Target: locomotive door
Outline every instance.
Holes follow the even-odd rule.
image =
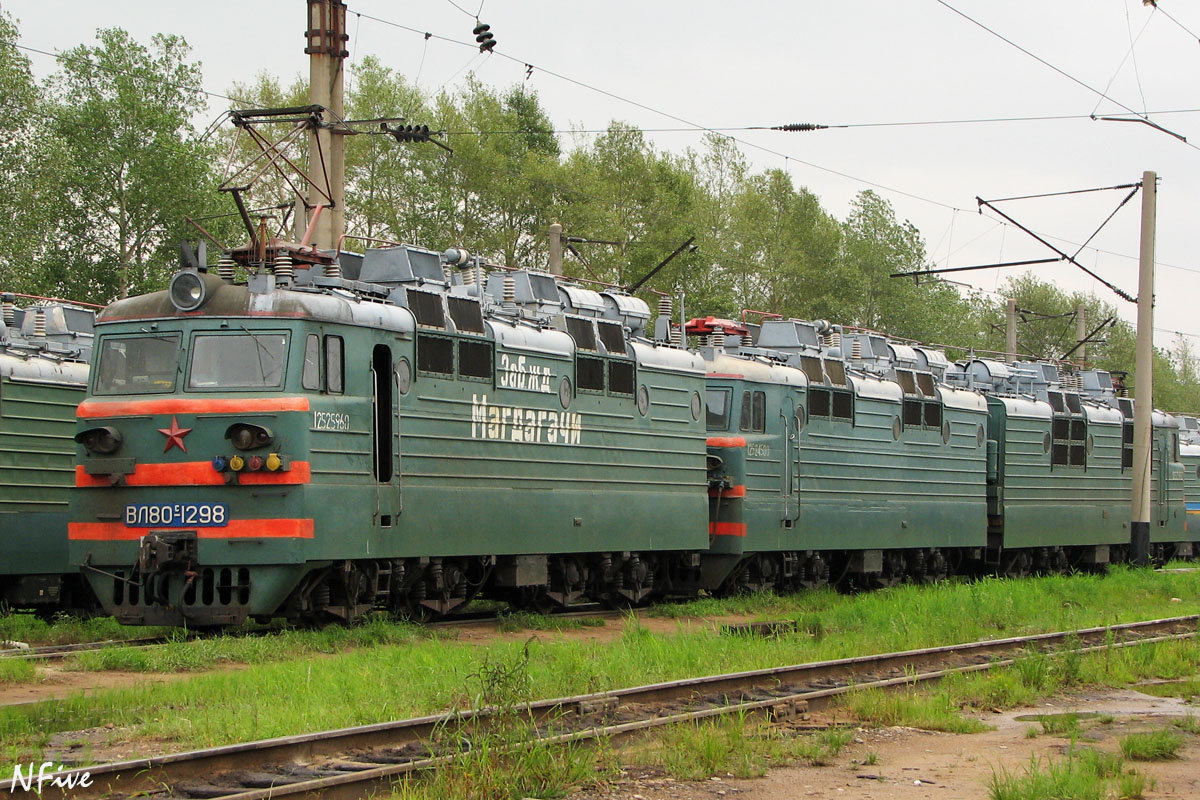
[[[1157,478],[1153,485],[1155,490],[1153,500],[1155,519],[1159,526],[1169,526],[1171,478],[1173,473],[1172,462],[1176,460],[1173,456],[1172,438],[1176,434],[1164,433],[1155,436],[1154,441],[1156,451],[1152,471],[1157,469]]]
[[[372,357],[373,415],[372,437],[373,441],[373,466],[376,483],[376,519],[379,526],[385,528],[393,526],[401,509],[398,461],[399,441],[398,394],[391,350],[386,344],[374,346]]]
[[[788,524],[795,523],[799,516],[799,420],[791,416],[790,403],[785,399],[780,408],[782,442],[781,452],[782,484],[781,488],[784,502],[783,521]]]

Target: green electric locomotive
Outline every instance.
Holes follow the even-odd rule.
[[[6,608],[30,610],[46,615],[61,611],[87,612],[94,608],[94,599],[82,578],[69,566],[67,547],[68,495],[75,482],[74,412],[86,389],[91,348],[93,311],[56,302],[17,308],[13,294],[0,297],[0,525],[0,601]]]
[[[1054,364],[1024,362],[1009,365],[977,358],[951,365],[940,351],[900,344],[873,333],[843,330],[824,322],[770,319],[753,326],[709,317],[688,323],[708,366],[708,437],[712,547],[703,560],[703,589],[784,591],[831,582],[886,586],[899,580],[934,580],[953,572],[1021,574],[1101,567],[1126,558],[1130,537],[1132,477],[1132,401],[1115,395],[1109,373],[1093,370],[1061,379]],[[1191,557],[1198,531],[1188,534],[1177,419],[1155,411],[1151,479],[1154,558]]]
[[[477,596],[496,597],[546,609],[584,595],[614,603],[635,603],[695,580],[701,550],[708,546],[702,359],[644,336],[650,309],[630,295],[556,283],[549,275],[524,272],[493,274],[458,250],[443,255],[413,247],[372,248],[360,260],[272,242],[256,262],[246,250],[223,258],[216,274],[185,268],[164,291],[113,303],[97,318],[96,367],[88,397],[78,409],[79,479],[71,510],[71,553],[107,611],[124,623],[211,626],[284,615],[292,620],[351,619],[375,607],[419,617],[446,613]],[[499,287],[495,296],[481,290],[490,279]]]
[[[986,544],[985,442],[986,406],[980,394],[947,386],[934,374],[946,365],[939,353],[890,344],[878,336],[842,334],[827,324],[765,319],[752,342],[748,327],[711,318],[690,323],[691,332],[707,340],[700,349],[709,367],[709,449],[716,486],[711,490],[714,542],[726,562],[723,587],[787,589],[852,579],[860,585],[891,584],[903,579],[930,580],[944,577],[966,558],[978,558]]]

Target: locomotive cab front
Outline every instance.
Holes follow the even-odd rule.
[[[304,494],[312,478],[308,450],[312,428],[350,428],[361,404],[345,397],[343,335],[326,333],[333,326],[300,314],[247,313],[254,296],[245,288],[198,276],[190,285],[173,281],[171,290],[113,304],[99,319],[95,368],[88,398],[78,407],[77,462],[69,531],[72,562],[80,566],[108,612],[124,623],[202,626],[238,624],[249,615],[267,616],[280,607],[304,572],[315,527],[310,505],[321,504],[336,514],[337,492],[325,489],[317,499]],[[209,303],[200,312],[180,311],[198,296]]]

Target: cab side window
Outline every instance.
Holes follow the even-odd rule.
[[[344,348],[342,336],[326,336],[325,340],[326,360],[326,379],[328,392],[341,395],[344,391]]]
[[[765,392],[759,391],[747,391],[743,393],[739,427],[741,431],[758,432],[765,432],[766,409]]]
[[[302,377],[302,388],[309,390],[320,390],[320,342],[318,334],[309,334],[306,339]]]

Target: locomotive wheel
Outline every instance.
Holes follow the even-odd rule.
[[[1030,574],[1031,562],[1031,557],[1026,551],[1013,551],[1004,554],[1001,561],[1000,574],[1006,577],[1013,578],[1025,577]]]
[[[443,615],[417,601],[409,600],[404,603],[402,607],[393,613],[394,618],[419,624],[424,624],[440,619]]]
[[[513,604],[520,609],[543,615],[550,614],[563,608],[556,598],[551,597],[547,588],[543,586],[521,587],[519,596]]]
[[[905,562],[904,555],[897,551],[884,551],[883,556],[883,571],[872,575],[875,585],[880,588],[894,587],[905,580]]]
[[[947,580],[951,572],[949,563],[940,550],[935,548],[928,553],[926,560],[926,573],[924,579],[926,583],[938,583]]]

